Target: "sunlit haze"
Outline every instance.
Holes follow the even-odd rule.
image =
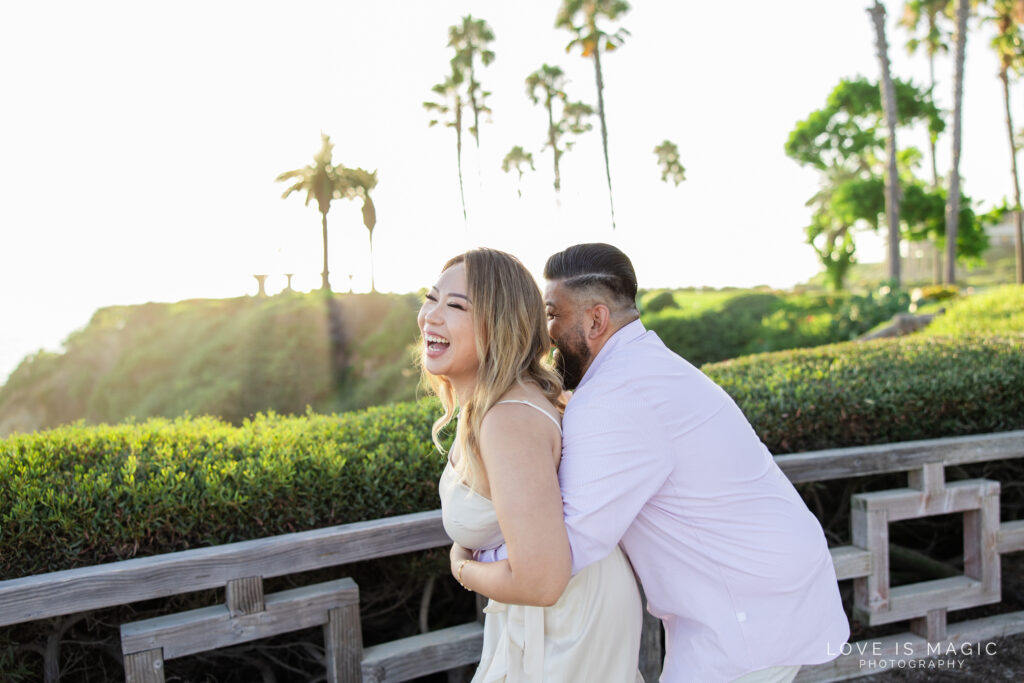
[[[570,35],[553,27],[558,2],[396,1],[334,2],[10,2],[0,7],[0,297],[0,383],[24,356],[40,348],[55,349],[100,306],[255,294],[257,273],[269,274],[268,292],[280,291],[289,272],[302,292],[319,287],[322,254],[319,213],[298,194],[282,201],[278,173],[310,164],[324,131],[335,144],[334,162],[378,171],[374,243],[377,289],[402,293],[432,284],[443,261],[470,246],[485,245],[513,252],[538,276],[547,255],[577,241],[610,241],[632,256],[642,286],[792,286],[819,271],[816,256],[803,240],[817,177],[786,157],[782,146],[795,123],[823,105],[830,90],[844,76],[879,74],[866,0],[714,3],[638,1],[620,23],[632,33],[622,48],[602,59],[617,230],[611,230],[598,123],[563,160],[560,204],[552,188],[551,151],[543,150],[546,114],[526,98],[524,78],[545,63],[560,65],[568,73],[570,97],[596,102],[593,63],[564,49]],[[494,114],[481,128],[479,154],[467,133],[462,156],[469,224],[462,221],[453,130],[431,127],[422,103],[448,72],[447,28],[468,13],[488,21],[495,33],[495,62],[479,74]],[[966,193],[991,205],[1009,193],[1009,163],[996,61],[988,46],[990,27],[971,33],[966,68],[963,173]],[[328,216],[331,282],[335,291],[369,290],[369,245],[357,201],[335,201]],[[890,1],[888,27],[894,75],[927,83],[927,60],[905,53],[906,32],[895,26],[903,3]],[[688,180],[678,187],[661,182],[653,148],[666,138],[678,144]],[[500,161],[514,144],[534,154],[536,171],[525,174],[519,199],[515,174],[503,174]],[[939,105],[951,105],[950,58],[939,58]],[[881,259],[879,241],[859,242],[860,260]],[[950,138],[940,137],[939,172],[949,167]],[[899,143],[924,145],[924,135]]]

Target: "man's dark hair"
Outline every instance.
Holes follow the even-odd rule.
[[[577,291],[582,289],[599,288],[606,291],[616,302],[625,307],[636,308],[637,281],[635,271],[629,258],[619,249],[609,244],[601,243],[586,243],[572,246],[551,256],[545,265],[544,278],[551,281],[559,281],[571,290]]]

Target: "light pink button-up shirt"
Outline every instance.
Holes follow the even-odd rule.
[[[635,320],[613,335],[594,359],[565,411],[563,423],[563,452],[559,472],[574,573],[607,555],[620,541],[642,583],[650,612],[665,623],[666,655],[662,683],[729,681],[750,672],[774,666],[822,663],[835,657],[849,636],[849,626],[842,607],[832,561],[822,529],[732,399],[724,391]]]

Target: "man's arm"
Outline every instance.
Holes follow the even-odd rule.
[[[562,459],[558,471],[565,521],[571,549],[573,575],[609,554],[647,502],[663,485],[671,470],[671,463],[668,440],[652,415],[642,410],[622,410],[621,406],[608,408],[586,405],[577,410],[567,410],[564,423]],[[474,559],[483,562],[496,562],[507,558],[507,548],[503,546],[474,553]]]
[[[672,469],[670,447],[661,426],[646,409],[619,405],[606,407],[589,404],[579,410],[567,411],[564,423],[563,451],[559,474],[565,520],[571,549],[573,574],[608,555],[619,542],[642,508],[664,484]]]

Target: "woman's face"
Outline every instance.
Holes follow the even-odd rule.
[[[458,263],[443,272],[435,285],[427,294],[417,318],[424,345],[423,354],[423,365],[430,374],[444,376],[454,383],[464,382],[475,378],[478,365],[471,302],[468,297],[468,285],[464,263]]]

